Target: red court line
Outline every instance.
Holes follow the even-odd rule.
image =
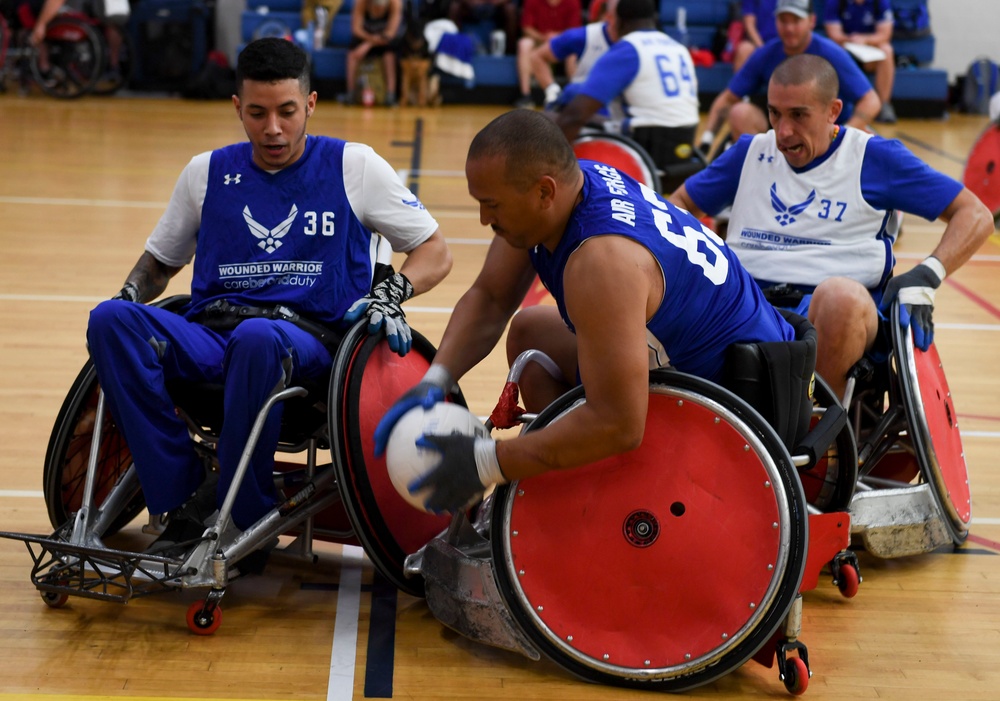
[[[972,290],[951,278],[946,278],[946,282],[979,306],[983,309],[991,314],[996,318],[1000,319],[1000,310],[989,302],[972,291]]]
[[[1000,553],[1000,543],[975,535],[970,533],[967,537],[967,540]]]

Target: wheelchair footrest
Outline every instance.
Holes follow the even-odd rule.
[[[64,529],[48,537],[31,534],[0,532],[0,537],[21,541],[25,544],[33,561],[31,580],[39,591],[124,603],[134,597],[180,588],[179,578],[190,573],[181,560],[157,555],[137,553],[113,549],[72,544],[63,539]]]
[[[850,508],[852,535],[859,535],[867,551],[880,558],[886,559],[926,553],[953,542],[941,512],[927,483],[902,487],[857,492],[854,496]]]
[[[540,653],[521,631],[503,602],[494,578],[490,559],[467,556],[462,550],[436,537],[424,549],[421,569],[425,582],[426,601],[433,615],[443,624],[472,640],[517,652],[534,661],[540,660]]]

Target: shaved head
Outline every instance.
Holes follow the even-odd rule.
[[[817,98],[824,103],[832,101],[837,98],[839,90],[839,79],[833,66],[824,58],[810,54],[800,54],[789,58],[782,62],[775,70],[770,79],[771,83],[783,86],[792,86],[807,85],[815,80],[815,93]]]
[[[501,157],[505,163],[505,180],[522,190],[530,187],[546,174],[561,183],[574,182],[579,172],[579,166],[571,145],[556,124],[542,113],[531,110],[516,109],[497,117],[479,132],[471,143],[468,154],[468,161]]]

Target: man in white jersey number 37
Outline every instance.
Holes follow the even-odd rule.
[[[991,214],[972,192],[953,179],[928,167],[900,143],[835,123],[841,111],[837,74],[827,60],[813,55],[798,55],[785,60],[773,73],[768,86],[768,111],[772,130],[755,136],[747,135],[671,195],[670,201],[697,215],[732,207],[727,243],[764,290],[776,289],[797,304],[776,303],[808,316],[818,331],[817,370],[839,397],[843,395],[848,371],[875,344],[879,315],[898,297],[913,318],[915,343],[926,351],[934,337],[931,315],[935,288],[975,253],[994,229]],[[932,254],[913,269],[892,278],[898,222],[895,209],[948,223]]]

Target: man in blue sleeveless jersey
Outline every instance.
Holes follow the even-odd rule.
[[[411,407],[440,400],[451,385],[491,352],[538,274],[558,304],[524,308],[513,319],[506,343],[509,362],[526,349],[540,349],[556,362],[564,379],[556,379],[530,363],[520,382],[528,411],[538,411],[580,381],[586,388],[588,401],[563,419],[539,431],[501,442],[458,436],[434,436],[425,439],[444,454],[441,464],[410,491],[430,486],[429,509],[441,511],[459,510],[491,485],[556,469],[573,468],[636,448],[642,440],[648,401],[648,369],[665,365],[715,381],[721,380],[725,350],[733,343],[792,340],[795,331],[766,300],[725,243],[693,217],[665,201],[655,192],[606,164],[576,160],[571,147],[544,114],[519,109],[496,118],[473,139],[466,164],[469,193],[479,202],[481,222],[496,233],[479,278],[457,303],[434,362],[424,379],[385,414],[376,431],[376,451],[383,450],[394,422]]]
[[[617,100],[622,113],[621,131],[642,146],[659,169],[666,171],[672,165],[690,159],[699,117],[697,78],[690,53],[687,48],[656,28],[656,6],[652,0],[619,0],[615,10],[613,34],[619,38],[594,64],[586,80],[554,118],[570,142],[601,108]]]
[[[367,314],[371,332],[385,327],[393,351],[406,354],[412,341],[400,304],[434,286],[450,271],[451,257],[437,223],[398,179],[393,169],[368,146],[305,133],[318,96],[310,88],[306,53],[284,39],[263,39],[250,43],[239,55],[234,106],[249,140],[194,157],[183,170],[164,213],[119,295],[92,310],[87,340],[112,415],[130,447],[150,513],[172,515],[156,548],[200,536],[217,503],[213,487],[166,390],[167,381],[179,379],[224,385],[224,420],[218,450],[220,466],[218,504],[227,491],[258,410],[273,391],[301,379],[322,378],[332,363],[331,350],[342,330]],[[280,403],[270,413],[233,511],[235,526],[245,530],[277,504],[271,471],[281,416]],[[196,249],[190,303],[179,315],[143,304],[161,295],[171,277],[192,259]],[[372,287],[378,236],[379,231],[395,250],[408,254],[400,270]]]
[[[813,32],[816,20],[811,0],[778,0],[775,10],[778,37],[770,40],[754,52],[712,103],[700,141],[702,149],[708,150],[724,121],[728,119],[733,140],[744,134],[762,133],[767,130],[767,118],[756,105],[742,100],[765,88],[772,72],[786,58],[804,53],[823,57],[833,65],[839,77],[839,96],[844,106],[838,118],[839,122],[860,128],[871,123],[880,112],[881,101],[864,74],[848,53],[834,42]]]
[[[754,136],[745,135],[704,170],[688,179],[669,199],[694,214],[715,213],[732,206],[727,242],[760,285],[796,296],[805,293],[796,310],[809,318],[818,331],[817,371],[841,397],[849,370],[876,341],[879,315],[896,297],[910,309],[916,343],[926,350],[933,334],[931,313],[935,288],[974,254],[994,229],[991,214],[972,192],[953,179],[930,168],[898,142],[836,124],[843,103],[837,97],[837,71],[819,56],[803,55],[788,59],[773,72],[768,89],[768,106],[772,131]],[[915,268],[889,280],[895,263],[892,249],[898,230],[897,210],[948,223],[932,255]]]

